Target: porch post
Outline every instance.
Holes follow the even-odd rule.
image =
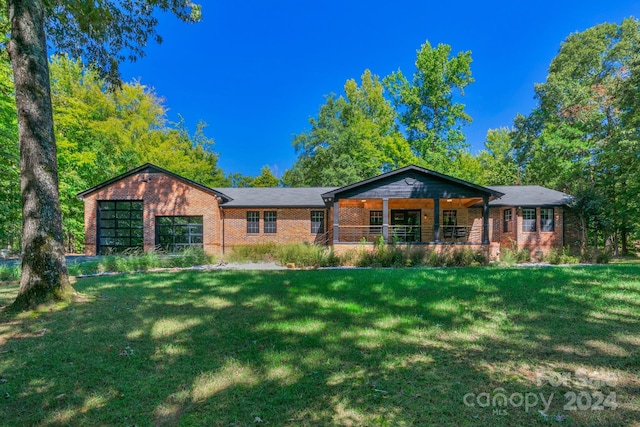
[[[383,198],[383,209],[382,213],[383,219],[383,225],[382,229],[383,233],[383,239],[385,243],[389,243],[389,221],[388,202],[388,198]]]
[[[339,203],[337,199],[335,199],[333,205],[333,240],[334,244],[339,243]]]
[[[489,199],[486,195],[483,199],[483,218],[482,239],[482,244],[489,244]]]
[[[440,240],[440,199],[435,197],[434,202],[434,240],[437,244]]]

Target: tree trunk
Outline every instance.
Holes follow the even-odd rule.
[[[8,49],[14,74],[15,93],[18,115],[18,124],[20,147],[21,189],[23,209],[22,264],[22,275],[18,296],[13,304],[13,308],[22,309],[46,302],[68,298],[72,294],[64,254],[62,223],[59,196],[56,148],[53,125],[48,62],[44,25],[44,11],[42,0],[7,0],[11,32]]]

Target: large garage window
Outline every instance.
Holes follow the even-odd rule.
[[[98,218],[99,254],[107,254],[121,252],[127,250],[143,248],[143,205],[142,201],[98,201],[98,207],[99,213]]]
[[[156,246],[161,249],[168,252],[178,252],[190,247],[203,248],[203,216],[156,216]]]

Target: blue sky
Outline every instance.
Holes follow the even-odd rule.
[[[169,119],[176,121],[179,113],[192,130],[200,119],[208,124],[206,135],[215,140],[215,151],[220,154],[219,164],[226,173],[237,172],[247,175],[257,175],[263,165],[269,165],[279,177],[297,158],[292,143],[293,135],[309,129],[308,118],[316,116],[328,93],[341,94],[345,81],[354,77],[358,82],[365,68],[382,77],[398,69],[406,75],[412,75],[417,50],[427,39],[432,45],[451,44],[452,52],[471,51],[473,60],[471,67],[475,83],[468,87],[462,100],[474,122],[464,129],[473,154],[482,149],[487,130],[511,125],[516,113],[527,114],[534,105],[533,84],[545,81],[548,67],[564,39],[570,34],[603,22],[619,22],[629,16],[640,17],[640,0],[520,1],[460,1],[453,2],[356,0],[309,2],[303,0],[241,1],[228,2],[199,0],[203,7],[203,21],[197,24],[184,24],[169,15],[162,15],[158,30],[165,40],[161,45],[148,45],[146,57],[134,63],[122,64],[122,74],[126,81],[137,79],[154,89],[169,110]]]

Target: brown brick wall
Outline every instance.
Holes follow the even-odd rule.
[[[535,258],[543,254],[548,254],[551,249],[556,248],[562,248],[564,243],[563,239],[564,233],[564,211],[562,207],[554,207],[554,231],[546,232],[541,231],[540,223],[541,219],[541,208],[536,208],[536,231],[532,232],[524,232],[522,227],[523,221],[521,208],[502,207],[498,208],[491,208],[490,213],[494,224],[492,241],[500,243],[501,247],[513,248],[515,246],[520,249],[527,249],[531,252],[531,256]],[[513,225],[510,232],[504,232],[503,221],[504,210],[512,210]]]
[[[582,225],[576,212],[568,208],[565,208],[563,220],[564,238],[564,245],[568,246],[574,250],[578,250],[582,248],[584,236],[582,234]]]
[[[144,250],[149,251],[155,247],[155,219],[156,215],[179,216],[203,216],[203,245],[206,252],[212,254],[221,253],[222,232],[221,228],[220,213],[216,196],[163,173],[139,173],[122,179],[85,197],[85,253],[89,255],[95,255],[97,247],[97,202],[104,200],[143,200],[144,242]]]
[[[325,211],[325,232],[330,221],[330,217],[325,209],[295,208],[273,209],[269,208],[257,209],[235,208],[223,208],[224,220],[224,245],[225,251],[229,248],[238,245],[246,245],[265,242],[287,243],[314,242],[321,236],[311,233],[311,211]],[[264,233],[264,211],[275,211],[277,216],[277,233]],[[247,233],[247,211],[260,212],[259,233]]]

